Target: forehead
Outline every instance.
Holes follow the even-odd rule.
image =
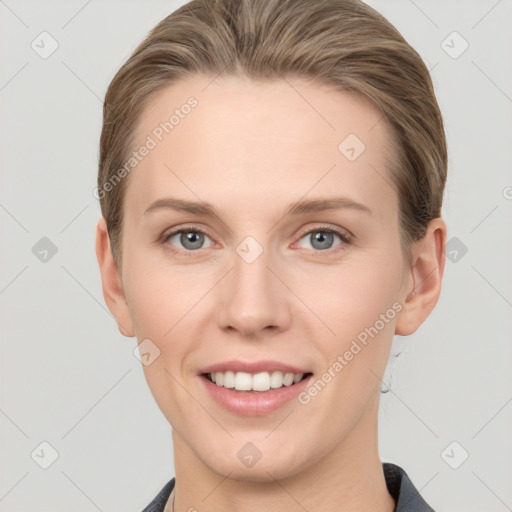
[[[369,100],[353,92],[339,91],[330,86],[296,78],[268,81],[254,81],[244,77],[233,76],[216,78],[198,75],[175,83],[161,90],[150,99],[138,123],[135,149],[148,144],[151,148],[131,173],[126,200],[136,211],[142,211],[145,206],[163,194],[166,187],[175,195],[219,201],[265,203],[272,199],[289,202],[291,198],[299,199],[310,191],[324,196],[336,187],[338,192],[350,191],[353,199],[363,202],[387,201],[396,206],[396,198],[386,166],[390,143],[389,129],[380,110]]]

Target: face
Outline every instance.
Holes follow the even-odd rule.
[[[240,479],[265,480],[270,472],[276,479],[292,475],[331,457],[349,457],[375,434],[380,382],[389,354],[397,315],[407,294],[409,272],[401,250],[397,196],[390,183],[385,159],[391,136],[379,110],[357,95],[302,80],[277,81],[261,83],[238,77],[217,78],[197,76],[168,87],[152,98],[138,126],[137,148],[151,139],[156,143],[129,176],[124,205],[122,284],[132,331],[156,359],[143,368],[152,393],[172,428],[176,454],[185,454],[195,467]],[[265,389],[269,385],[281,386],[264,391],[234,390],[210,382],[205,374],[220,371],[225,384],[243,388],[248,382]],[[305,375],[297,383],[282,386],[278,371]],[[179,121],[167,132],[161,126],[176,109],[180,109]],[[192,95],[198,103],[191,108],[181,108]]]

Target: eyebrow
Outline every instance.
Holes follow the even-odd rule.
[[[285,212],[283,216],[288,215],[299,215],[314,212],[319,212],[338,209],[350,209],[357,210],[372,215],[372,211],[367,206],[344,197],[332,197],[334,198],[301,200],[290,205]],[[181,199],[166,197],[155,201],[144,211],[143,215],[160,210],[171,210],[206,216],[218,217],[215,208],[209,203],[202,201],[192,201]]]

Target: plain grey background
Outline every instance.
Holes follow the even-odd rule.
[[[117,69],[156,23],[185,2],[166,0],[69,1],[0,0],[0,223],[2,231],[0,278],[1,341],[0,350],[0,512],[140,511],[173,475],[171,430],[148,389],[139,360],[133,355],[137,340],[122,337],[104,302],[94,248],[99,205],[94,196],[103,94]],[[512,509],[512,343],[512,236],[512,126],[512,0],[375,0],[367,2],[385,15],[422,56],[431,72],[446,125],[449,148],[449,174],[443,212],[450,232],[442,296],[433,314],[413,336],[395,339],[393,353],[401,352],[385,378],[390,391],[382,396],[379,440],[382,460],[400,464],[437,512],[500,512]]]

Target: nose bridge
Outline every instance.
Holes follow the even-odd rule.
[[[229,326],[239,331],[245,335],[255,334],[260,330],[271,327],[277,330],[284,328],[289,319],[286,295],[283,290],[283,286],[268,267],[273,268],[275,259],[270,252],[252,236],[248,236],[236,247],[233,256],[233,269],[222,288],[223,298],[220,302],[219,321],[221,326],[225,328]]]

